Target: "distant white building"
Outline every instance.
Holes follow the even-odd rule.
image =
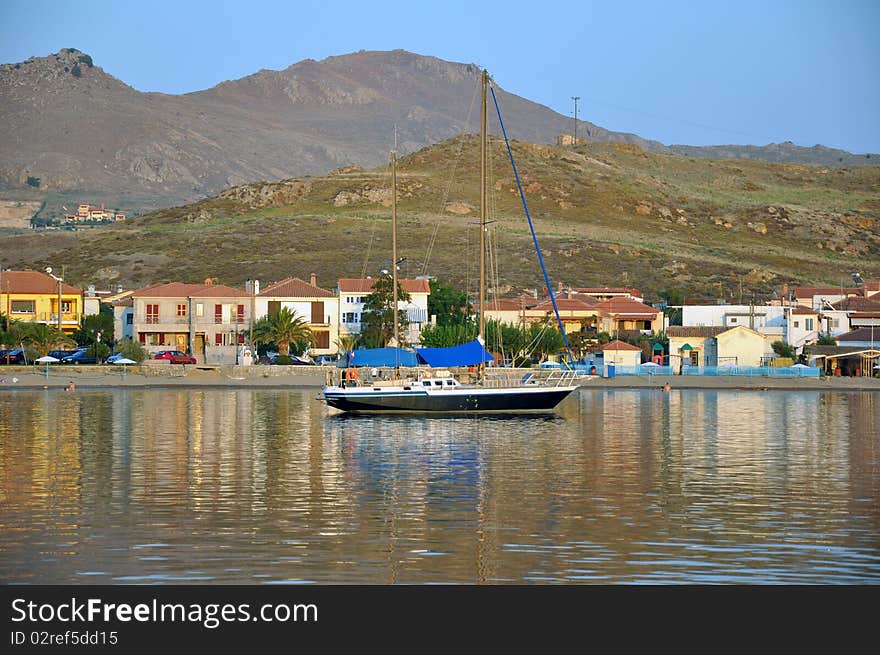
[[[339,311],[339,334],[360,334],[363,321],[364,305],[368,297],[373,291],[376,280],[372,278],[357,279],[346,278],[338,280]],[[401,341],[416,345],[420,343],[421,329],[429,320],[427,303],[431,291],[428,279],[399,279],[400,287],[410,295],[411,301],[399,301],[398,310],[405,312],[409,323],[408,333],[401,335]]]
[[[718,304],[716,305],[687,305],[682,307],[682,327],[721,327],[726,328],[745,327],[760,333],[770,342],[777,340],[785,341],[800,351],[805,345],[814,344],[823,328],[820,319],[820,313],[801,305],[740,305]]]

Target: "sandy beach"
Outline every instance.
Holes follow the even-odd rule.
[[[47,388],[67,388],[73,385],[75,389],[106,388],[229,387],[252,388],[319,387],[324,384],[328,372],[338,370],[324,367],[282,366],[210,366],[158,365],[152,364],[122,367],[110,366],[50,366],[47,374],[44,366],[12,366],[0,368],[0,390]],[[736,389],[880,391],[880,378],[859,377],[793,378],[698,376],[646,376],[620,376],[612,378],[583,378],[580,383],[583,387],[612,388],[661,388],[668,382],[672,389]]]

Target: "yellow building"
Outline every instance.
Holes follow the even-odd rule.
[[[57,327],[59,318],[58,314],[60,301],[62,331],[71,333],[78,328],[83,314],[83,294],[81,290],[68,284],[59,282],[50,275],[34,271],[0,271],[0,309],[14,321],[37,322]]]

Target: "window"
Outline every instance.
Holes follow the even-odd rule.
[[[423,386],[428,387],[432,386],[431,385],[431,381],[423,381]]]
[[[731,324],[734,324],[738,322],[738,319],[736,318],[731,318],[730,321]]]
[[[134,314],[130,313],[126,315],[126,325],[130,325],[129,326],[133,325],[133,315]]]
[[[236,319],[237,323],[245,323],[245,307],[242,303],[237,305]]]
[[[204,304],[202,303],[196,303],[196,317],[203,317],[204,315]]]
[[[799,321],[794,321],[793,324],[794,329],[799,327]]]
[[[182,303],[178,303],[177,306],[176,312],[178,317],[186,317],[187,315],[187,305]]]
[[[215,345],[219,345],[217,346],[223,345],[223,335],[222,333],[219,333],[215,334]]]
[[[214,320],[215,324],[219,324],[223,322],[223,306],[220,304],[215,304],[214,311]]]
[[[13,300],[11,303],[11,313],[16,313],[20,314],[25,313],[35,313],[35,300]]]
[[[157,324],[159,321],[159,304],[146,304],[146,324]]]
[[[72,313],[73,302],[69,300],[62,300],[61,307],[61,312],[66,314]]]
[[[315,343],[315,347],[321,349],[326,349],[330,347],[330,335],[328,331],[319,331],[314,333]]]
[[[313,301],[311,304],[311,324],[320,324],[324,322],[324,301]]]
[[[814,328],[814,319],[810,318],[806,319],[805,320],[805,329],[811,332]]]
[[[359,314],[354,312],[346,312],[343,316],[343,323],[359,323]]]

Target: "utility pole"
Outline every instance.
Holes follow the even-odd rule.
[[[574,101],[574,122],[573,145],[576,146],[577,144],[577,124],[578,106],[578,102],[580,98],[579,96],[572,96],[572,100]]]

